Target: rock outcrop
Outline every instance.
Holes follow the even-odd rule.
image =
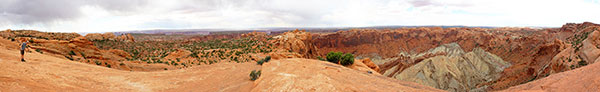
[[[317,51],[317,49],[313,44],[312,39],[312,35],[308,32],[297,30],[293,30],[295,31],[286,32],[280,35],[272,37],[275,39],[271,41],[271,42],[276,49],[281,49],[300,54],[302,59],[303,58],[315,58],[319,55]]]
[[[178,49],[175,51],[170,53],[165,57],[164,58],[164,59],[177,60],[179,58],[183,58],[188,56],[192,54],[193,53],[189,51],[184,49]]]
[[[504,92],[544,92],[542,91],[549,92],[553,91],[558,92],[596,92],[600,91],[600,76],[600,72],[600,63],[595,63],[590,65],[579,68],[572,70],[559,73],[550,75],[547,77],[524,84],[519,85],[517,86],[511,87],[505,90],[501,90]]]
[[[96,47],[93,42],[92,42],[87,38],[91,37],[94,39],[93,33],[91,36],[85,37],[75,33],[51,33],[29,30],[7,31],[9,30],[0,32],[2,35],[11,36],[6,38],[12,38],[17,39],[13,42],[29,41],[29,45],[32,51],[56,57],[70,60],[109,67],[119,69],[131,70],[131,67],[127,67],[123,61],[125,61],[131,57],[128,53],[121,50],[101,50]],[[118,38],[113,35],[109,34],[103,36],[107,37]]]
[[[477,91],[485,91],[485,86],[479,89],[477,85],[484,83],[493,81],[499,78],[503,69],[511,65],[507,62],[503,61],[500,57],[485,51],[480,48],[476,48],[471,52],[464,52],[457,43],[453,43],[451,44],[446,44],[428,51],[427,53],[446,53],[446,54],[425,59],[418,63],[406,69],[397,75],[393,75],[394,78],[406,81],[410,81],[429,86],[454,92]]]
[[[122,41],[135,42],[135,40],[133,36],[129,34],[125,34],[118,36],[117,37],[114,33],[110,32],[105,32],[107,33],[90,33],[85,35],[85,38],[91,41],[103,40],[118,41]]]
[[[355,60],[355,61],[352,65],[348,66],[347,67],[355,70],[369,73],[379,75],[383,75],[379,73],[379,67],[374,64],[370,61],[371,60],[367,58],[365,59]]]

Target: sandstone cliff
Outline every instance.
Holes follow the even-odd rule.
[[[319,55],[317,51],[317,49],[313,44],[312,39],[312,35],[308,32],[297,30],[293,30],[295,31],[286,32],[282,34],[272,37],[275,39],[271,41],[271,42],[276,49],[282,49],[284,50],[279,50],[279,52],[285,52],[285,50],[292,53],[288,53],[294,56],[293,53],[296,53],[300,54],[300,57],[297,58],[315,58]],[[291,56],[289,55],[284,53],[284,55],[277,55],[277,53],[272,53],[273,56]],[[274,51],[278,53],[278,50]]]

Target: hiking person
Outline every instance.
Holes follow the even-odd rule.
[[[21,49],[20,48],[21,60],[23,62],[25,62],[24,57],[25,51],[27,48],[27,43],[30,41],[25,41],[26,42],[22,42],[20,45]]]

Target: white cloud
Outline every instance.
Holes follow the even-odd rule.
[[[0,4],[0,29],[34,29],[44,31],[79,32],[96,32],[175,28],[179,29],[196,28],[214,28],[237,29],[272,27],[335,27],[358,26],[405,25],[456,25],[479,26],[545,26],[558,27],[567,22],[582,22],[587,21],[600,23],[600,18],[596,17],[600,14],[600,4],[599,0],[158,0],[154,1],[134,0],[55,0],[51,2],[46,0],[2,0]]]

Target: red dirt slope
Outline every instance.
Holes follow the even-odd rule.
[[[539,91],[562,92],[596,92],[600,91],[600,63],[593,63],[595,64],[588,65],[583,67],[568,71],[551,75],[545,78],[540,79],[524,84],[516,86],[511,87],[503,91],[509,92],[522,91]]]

